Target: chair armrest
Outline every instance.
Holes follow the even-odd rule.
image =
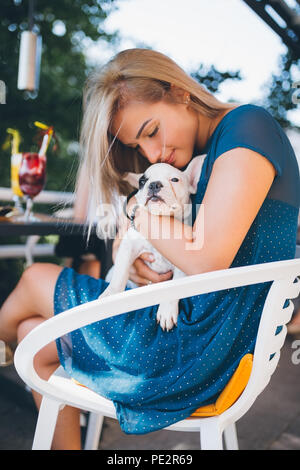
[[[59,391],[53,389],[53,385],[40,378],[33,367],[33,358],[38,351],[51,342],[72,331],[94,322],[125,313],[129,315],[135,310],[164,302],[241,286],[283,279],[289,277],[295,279],[300,273],[300,259],[290,260],[234,268],[189,276],[177,279],[154,284],[129,290],[80,305],[66,311],[42,323],[28,334],[17,347],[15,354],[15,367],[21,378],[32,388],[44,395],[57,395]]]

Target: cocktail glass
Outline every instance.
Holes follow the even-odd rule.
[[[20,188],[19,183],[19,170],[22,159],[22,153],[16,153],[11,156],[11,186],[13,194],[13,198],[15,210],[20,214],[23,214],[24,212],[21,202],[22,199],[24,195],[23,194]]]
[[[41,191],[44,187],[46,179],[46,156],[36,153],[28,152],[22,154],[22,160],[19,169],[19,182],[20,188],[26,199],[26,208],[24,216],[17,220],[34,221],[39,220],[34,216],[32,212],[33,200]]]

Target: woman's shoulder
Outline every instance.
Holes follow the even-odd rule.
[[[279,125],[269,112],[261,106],[253,104],[242,104],[236,103],[226,111],[226,113],[220,121],[207,143],[206,152],[225,142],[234,141],[240,142],[259,139],[264,135],[264,139],[274,139],[274,134],[281,140],[282,131]]]
[[[237,141],[241,143],[244,141],[248,143],[255,142],[278,141],[282,143],[283,130],[268,110],[261,106],[253,104],[241,104],[229,109],[215,130],[214,142],[233,141]]]
[[[218,157],[226,152],[239,147],[247,148],[256,152],[269,159],[274,166],[279,177],[282,173],[285,161],[289,159],[292,160],[292,151],[289,143],[281,127],[266,109],[261,106],[250,104],[243,104],[235,107],[227,112],[215,130],[214,134],[211,139],[210,144],[208,149],[210,165],[208,165],[208,171],[211,170],[214,162]]]
[[[263,107],[259,105],[249,103],[247,104],[238,104],[231,109],[228,110],[225,116],[222,121],[226,124],[226,122],[230,122],[234,121],[238,123],[243,124],[247,119],[247,122],[254,120],[258,120],[255,122],[259,122],[263,121],[271,123],[277,127],[277,121],[273,117],[268,110]]]

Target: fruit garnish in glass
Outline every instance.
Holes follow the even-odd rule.
[[[21,164],[19,170],[19,184],[22,191],[26,198],[26,210],[24,216],[24,220],[38,220],[33,216],[32,212],[33,198],[39,194],[44,187],[46,179],[46,156],[31,152],[26,152],[28,153],[23,153],[22,158]]]

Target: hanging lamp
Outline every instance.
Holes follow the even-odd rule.
[[[34,23],[34,0],[29,0],[29,11],[28,20],[29,30],[27,31],[22,31],[21,36],[19,57],[18,80],[18,90],[37,91],[39,87],[40,68],[42,44],[42,37],[33,31]]]

